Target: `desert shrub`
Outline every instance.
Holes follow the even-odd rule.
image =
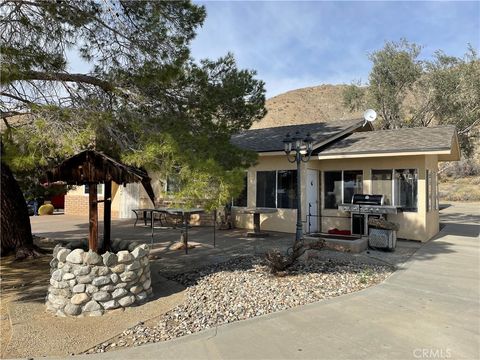
[[[38,210],[38,214],[42,216],[43,215],[53,215],[54,210],[54,206],[51,204],[47,204],[40,206],[40,208]]]
[[[449,163],[444,166],[440,171],[441,177],[458,178],[462,178],[470,176],[475,176],[480,175],[480,164],[477,160],[473,159],[462,159],[461,161]]]

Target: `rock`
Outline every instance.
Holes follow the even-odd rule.
[[[72,288],[76,285],[77,281],[76,283],[76,279],[72,279],[67,281],[69,287]]]
[[[126,289],[122,288],[117,288],[112,294],[112,299],[117,299],[124,296],[128,294],[128,291]]]
[[[62,269],[65,273],[72,272],[71,269],[72,271],[72,264],[68,263],[64,263],[64,267],[63,265]]]
[[[70,287],[69,286],[69,284],[67,282],[63,281],[56,281],[52,279],[50,281],[51,285],[58,289],[62,289]]]
[[[52,286],[50,286],[48,290],[48,293],[50,293],[54,295],[59,295],[68,298],[70,298],[71,294],[71,292],[70,288],[64,288],[58,289]]]
[[[100,276],[98,277],[93,279],[92,281],[92,285],[96,286],[100,286],[109,284],[111,280],[110,281],[110,277],[104,276]]]
[[[58,252],[56,256],[57,260],[64,263],[67,261],[67,256],[70,254],[71,250],[65,248],[61,248]]]
[[[90,284],[86,286],[86,291],[88,294],[92,294],[98,291],[99,290],[98,287],[97,287],[93,285]]]
[[[133,242],[129,244],[127,249],[129,249],[127,250],[131,252],[136,248],[137,244],[134,242]]]
[[[62,296],[58,295],[49,294],[48,296],[48,300],[52,305],[56,305],[58,307],[62,308],[67,304],[68,300],[68,299]]]
[[[143,276],[144,270],[143,268],[140,268],[136,271],[137,277],[140,277],[142,274]]]
[[[142,286],[140,285],[135,285],[131,287],[130,287],[129,291],[134,294],[137,294],[143,291],[144,290]]]
[[[117,260],[119,264],[124,264],[129,263],[133,260],[133,256],[127,251],[125,250],[123,251],[119,251],[117,254]]]
[[[81,293],[85,292],[86,286],[85,284],[78,284],[73,287],[72,292],[77,293]]]
[[[110,273],[110,269],[108,267],[102,266],[96,266],[95,269],[96,273],[100,276],[104,276],[109,274]]]
[[[115,300],[109,300],[111,301],[103,302],[101,303],[105,310],[110,310],[118,308],[120,306],[118,302]]]
[[[91,270],[91,267],[89,266],[81,266],[74,269],[73,274],[76,276],[80,276],[89,274]]]
[[[139,282],[142,283],[147,280],[147,276],[144,274],[143,273],[139,279]]]
[[[148,251],[146,250],[145,249],[144,243],[143,245],[137,246],[131,253],[134,258],[137,259],[141,258],[147,255],[148,255]]]
[[[136,272],[131,271],[127,271],[121,274],[120,275],[120,279],[124,282],[132,281],[133,280],[137,277],[135,273]]]
[[[85,254],[84,258],[84,262],[89,265],[97,265],[103,263],[103,258],[97,253],[91,250],[90,250]]]
[[[61,244],[57,244],[53,249],[52,253],[53,257],[53,258],[57,258],[58,253],[62,248],[63,250],[63,248]]]
[[[77,282],[81,284],[87,284],[92,282],[92,276],[88,275],[84,275],[86,276],[77,276]]]
[[[57,269],[63,269],[63,268],[65,264],[66,263],[60,262],[58,262],[57,267]]]
[[[109,252],[106,252],[106,253],[102,255],[103,260],[103,264],[108,267],[111,267],[116,265],[118,260],[117,259],[117,255],[113,253]]]
[[[131,295],[123,297],[119,300],[118,301],[118,302],[122,307],[126,307],[134,303],[135,299],[136,298],[132,295]]]
[[[146,290],[146,291],[149,296],[153,294],[153,291],[151,287],[147,289]]]
[[[147,298],[147,293],[143,291],[143,292],[138,293],[135,297],[137,301],[142,302],[146,300]]]
[[[110,293],[109,293],[105,291],[101,291],[94,293],[92,297],[94,301],[106,301],[110,300],[111,296]]]
[[[126,282],[122,282],[115,285],[115,287],[116,289],[123,288],[127,287],[127,283]]]
[[[149,264],[149,258],[147,257],[143,257],[145,258],[140,259],[140,263],[141,261],[142,266],[147,266],[145,265]]]
[[[107,285],[100,287],[101,292],[102,291],[113,292],[115,290],[115,286],[110,284],[108,285]]]
[[[141,266],[139,261],[138,260],[134,260],[132,264],[126,266],[126,270],[128,271],[132,271],[135,270],[140,269]]]
[[[79,315],[81,312],[81,306],[72,304],[73,303],[69,303],[65,306],[64,311],[65,313],[69,315],[74,316]]]
[[[63,275],[63,271],[61,269],[57,269],[59,270],[56,270],[52,273],[51,278],[54,280],[58,281],[62,281]]]
[[[67,261],[71,263],[77,264],[81,264],[83,263],[83,259],[85,252],[81,249],[76,249],[72,251],[67,255],[66,260]]]
[[[61,317],[66,317],[65,313],[61,310],[57,310],[56,314],[54,315]]]
[[[110,275],[110,280],[111,278],[112,283],[116,284],[119,280],[119,276],[115,273],[114,273]]]
[[[151,284],[151,280],[149,279],[145,281],[142,285],[144,289],[146,289],[150,288]]]
[[[88,294],[84,293],[78,293],[71,298],[70,302],[75,305],[79,305],[85,303],[90,300],[90,296]]]
[[[84,308],[83,306],[83,311],[86,312],[91,312],[95,311],[102,310],[102,309],[101,305],[97,302],[93,300],[92,300],[85,304]]]
[[[65,273],[63,276],[63,280],[71,280],[75,278],[75,275],[71,273]]]
[[[125,271],[125,264],[118,264],[115,266],[110,268],[112,272],[117,273],[121,273]]]

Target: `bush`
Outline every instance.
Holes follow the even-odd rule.
[[[45,215],[53,215],[54,210],[54,206],[51,204],[47,204],[40,206],[40,208],[38,209],[38,213],[40,216]]]
[[[463,159],[463,160],[456,162],[451,163],[447,163],[440,172],[441,176],[444,177],[444,176],[457,179],[458,178],[462,178],[470,176],[475,176],[480,175],[480,163],[474,159]]]

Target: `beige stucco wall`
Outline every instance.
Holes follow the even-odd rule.
[[[332,228],[345,229],[350,229],[350,214],[331,209],[324,209],[323,191],[324,187],[323,171],[340,170],[363,170],[363,193],[371,193],[371,169],[418,169],[418,192],[417,196],[418,212],[406,212],[388,216],[388,219],[401,225],[398,237],[414,240],[427,241],[438,232],[438,210],[433,210],[427,213],[426,204],[426,169],[437,171],[438,160],[436,155],[419,155],[417,156],[400,156],[347,159],[325,160],[312,159],[307,164],[303,164],[301,173],[302,179],[302,220],[306,222],[307,205],[305,200],[306,190],[306,177],[307,169],[312,169],[320,171],[319,208],[316,213],[322,215],[321,230],[325,232]],[[248,170],[248,206],[254,208],[256,199],[256,172],[259,171],[295,169],[297,165],[289,163],[284,156],[260,156],[257,165]],[[261,215],[261,226],[263,230],[295,233],[296,210],[290,209],[279,209],[276,214]],[[234,208],[236,226],[249,229],[253,227],[253,215],[238,214],[238,209]]]

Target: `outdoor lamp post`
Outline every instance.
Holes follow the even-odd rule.
[[[296,189],[297,211],[296,234],[295,240],[298,241],[302,238],[301,203],[300,199],[301,187],[301,173],[300,164],[303,162],[308,162],[311,156],[311,153],[313,149],[313,143],[314,139],[310,136],[309,132],[305,138],[301,137],[298,130],[292,138],[288,133],[283,141],[284,145],[284,150],[290,163],[297,163],[297,180]]]

